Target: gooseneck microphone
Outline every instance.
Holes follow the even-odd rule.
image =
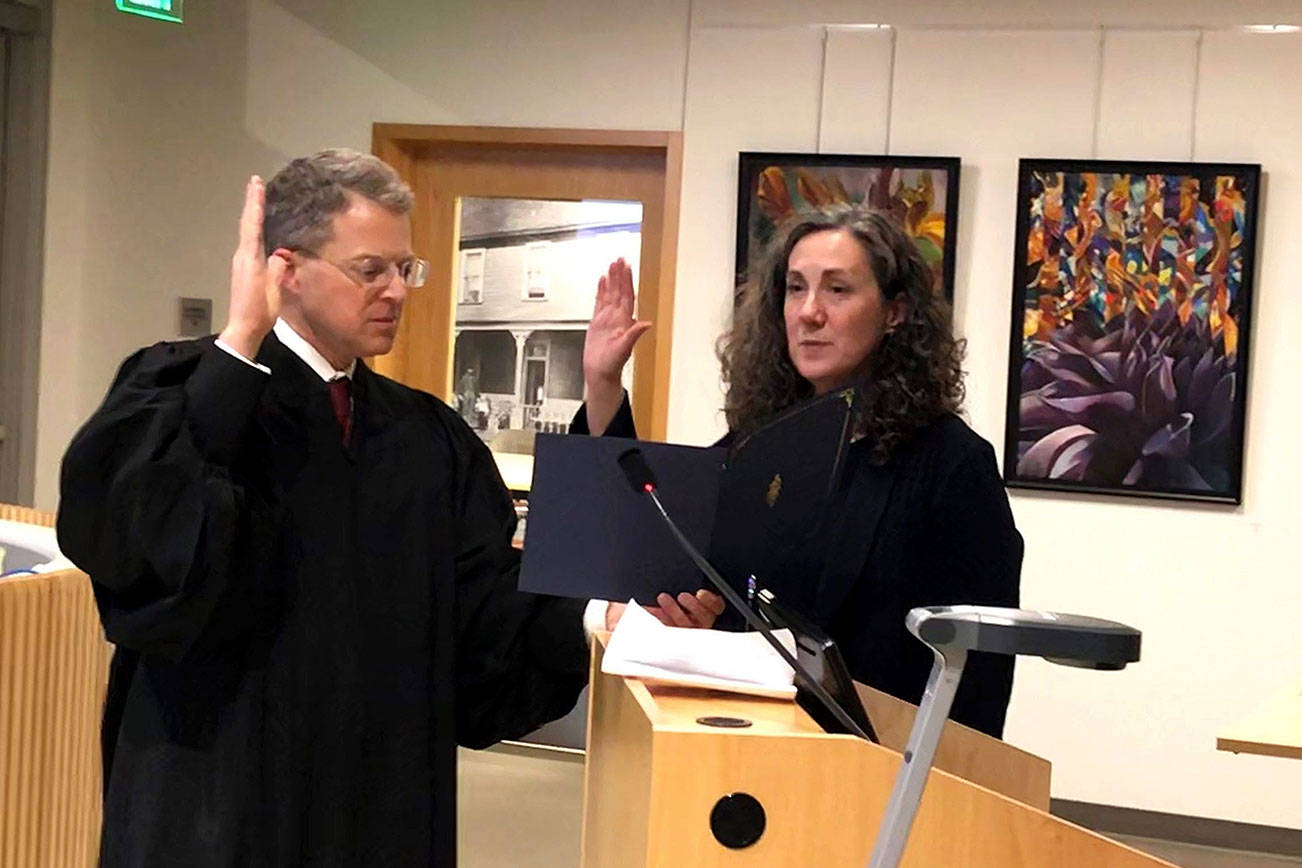
[[[657,494],[657,484],[653,473],[640,449],[634,447],[621,452],[617,460],[628,482],[635,492],[647,495],[675,539],[709,581],[733,607],[737,609],[753,629],[762,634],[768,643],[793,670],[806,688],[812,692],[849,732],[866,740],[872,740],[826,689],[773,634],[772,628],[749,607],[735,590],[728,584],[682,532],[668,514]]]

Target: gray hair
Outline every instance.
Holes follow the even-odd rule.
[[[349,194],[359,195],[398,215],[409,214],[413,201],[412,191],[393,169],[377,157],[349,149],[330,149],[292,160],[267,183],[263,227],[266,253],[282,248],[314,251],[331,238],[333,217],[347,208]]]

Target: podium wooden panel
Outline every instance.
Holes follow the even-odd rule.
[[[751,866],[866,866],[901,759],[896,750],[847,736],[826,734],[793,702],[751,698],[698,689],[657,686],[600,673],[601,642],[594,642],[585,782],[582,864],[585,868]],[[955,736],[947,733],[949,762],[1027,799],[1014,798],[940,769],[933,769],[902,865],[912,868],[1009,868],[1046,865],[1056,868],[1137,868],[1169,864],[1046,813],[1048,770],[1043,760],[967,729]],[[737,792],[749,793],[763,804],[767,822],[763,835],[750,847],[734,850],[717,843],[709,827],[709,814],[719,797]],[[753,722],[745,729],[722,729],[700,725],[696,719],[709,715],[739,716]],[[898,740],[899,718],[883,725],[885,742]]]
[[[1047,812],[1050,806],[1051,765],[1047,760],[951,720],[946,722],[932,766]],[[900,754],[905,749],[918,706],[856,682],[858,693],[882,744]]]
[[[101,817],[100,720],[112,648],[103,637],[88,576],[76,569],[0,579],[0,868],[76,868],[97,862]],[[0,504],[0,518],[52,527],[53,515]]]

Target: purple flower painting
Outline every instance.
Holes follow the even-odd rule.
[[[1015,284],[1004,472],[1010,486],[1240,502],[1248,336],[1260,168],[1250,165],[1090,162],[1022,160],[1020,169]]]

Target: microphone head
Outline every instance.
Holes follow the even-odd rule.
[[[630,485],[637,493],[649,493],[657,488],[656,480],[640,449],[633,447],[622,452],[617,458],[619,465]]]

